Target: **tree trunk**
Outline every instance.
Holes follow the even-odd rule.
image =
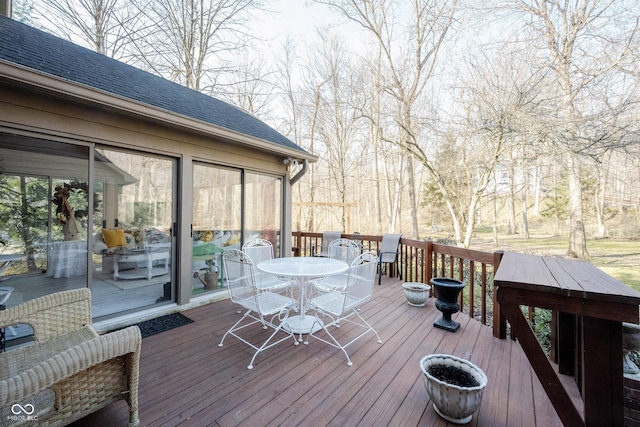
[[[420,240],[419,234],[418,215],[418,209],[416,193],[416,188],[414,166],[413,162],[415,161],[410,156],[407,160],[407,165],[408,175],[407,179],[409,187],[409,197],[412,228],[412,237],[417,240]]]
[[[606,191],[610,165],[611,153],[609,152],[604,154],[602,161],[602,163],[596,164],[597,186],[595,196],[595,207],[597,222],[597,235],[599,238],[603,238],[607,237],[607,231],[605,222],[606,198]]]
[[[401,203],[401,187],[402,177],[400,174],[395,181],[395,185],[393,190],[390,195],[389,199],[391,202],[390,221],[390,225],[387,231],[395,231],[398,226],[397,224],[399,216]],[[404,153],[400,153],[400,165],[398,168],[398,173],[401,174],[401,172],[404,168],[404,164],[406,160]]]
[[[522,161],[522,166],[523,184],[521,201],[522,215],[522,234],[524,238],[529,238],[528,220],[528,208],[527,204],[528,186],[528,173],[526,161],[524,158]]]
[[[621,217],[624,213],[625,195],[626,190],[627,164],[628,158],[629,157],[625,156],[623,167],[619,170],[618,174],[619,186],[618,190],[619,194],[619,205],[618,209]]]
[[[494,169],[494,182],[493,205],[493,241],[494,245],[498,245],[498,226],[497,219],[498,215],[497,208],[498,193],[497,188],[497,174]]]
[[[512,150],[509,150],[509,179],[509,192],[507,201],[508,207],[508,217],[509,223],[507,233],[508,235],[516,234],[516,224],[515,201],[515,170],[514,163],[513,154]]]
[[[538,216],[540,213],[540,197],[542,180],[541,179],[542,172],[542,168],[540,164],[536,161],[535,174],[535,195],[534,212],[534,216]]]
[[[581,172],[580,159],[574,153],[567,153],[569,172],[568,176],[569,184],[569,225],[570,229],[569,242],[569,247],[567,252],[567,256],[577,258],[585,258],[588,256],[585,230],[583,220],[582,191]]]
[[[473,235],[473,231],[475,223],[475,213],[480,200],[481,194],[475,193],[471,198],[468,211],[468,217],[465,234],[464,240],[462,246],[465,248],[469,248],[471,239]]]
[[[374,191],[375,217],[376,233],[383,234],[382,219],[382,197],[383,193],[381,189],[381,173],[378,162],[374,160],[373,165],[374,169],[373,173],[375,186]],[[379,149],[380,137],[377,124],[372,124],[370,127],[373,149],[373,159],[379,159]]]
[[[25,226],[24,218],[26,218],[30,204],[27,198],[27,193],[26,178],[20,175],[21,218],[19,223],[20,233],[23,241],[27,250],[28,257],[27,258],[27,266],[29,271],[33,271],[37,270],[35,259],[32,255],[34,254],[33,238],[30,227]]]

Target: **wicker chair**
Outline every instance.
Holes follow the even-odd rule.
[[[141,345],[141,335],[138,326],[133,326],[99,336],[91,326],[91,294],[89,289],[84,288],[51,294],[32,300],[0,312],[0,327],[28,323],[33,329],[35,341],[0,354],[0,419],[20,424],[33,419],[40,426],[53,426],[66,425],[116,401],[124,398],[129,406],[129,426],[139,426],[138,405],[139,361]]]

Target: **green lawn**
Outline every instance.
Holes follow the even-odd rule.
[[[587,248],[589,255],[588,261],[594,264],[610,275],[640,292],[640,240],[604,239],[590,239],[587,243]],[[489,251],[499,250],[514,251],[539,255],[562,256],[566,253],[568,246],[568,238],[561,236],[533,236],[528,239],[515,235],[511,236],[500,235],[498,244],[494,246],[491,232],[485,228],[476,230],[476,235],[471,244],[471,248]]]

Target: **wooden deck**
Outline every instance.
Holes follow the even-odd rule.
[[[484,370],[489,379],[480,408],[469,426],[562,426],[518,342],[493,338],[491,329],[462,314],[453,316],[462,326],[455,334],[431,326],[440,315],[432,301],[422,308],[407,305],[399,281],[387,278],[381,287],[376,286],[373,300],[362,308],[362,314],[379,332],[384,343],[377,344],[373,333],[361,339],[348,348],[354,365],[349,367],[342,352],[316,340],[295,347],[289,340],[259,355],[252,370],[245,369],[252,355],[247,346],[230,336],[222,348],[217,345],[224,332],[240,317],[234,304],[226,300],[183,312],[195,322],[143,339],[140,387],[140,419],[143,426],[300,426],[442,426],[451,425],[436,415],[425,389],[419,363],[420,357],[432,353],[448,353],[471,360]],[[75,426],[125,426],[127,422],[126,403],[121,401],[77,422]],[[339,334],[349,334],[349,329],[345,324]],[[257,326],[251,333],[265,336]]]

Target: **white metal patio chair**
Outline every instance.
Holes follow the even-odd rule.
[[[382,240],[379,253],[379,258],[378,263],[379,269],[378,284],[381,285],[381,280],[383,273],[383,264],[387,264],[387,271],[390,276],[390,267],[394,265],[396,269],[396,273],[398,277],[402,277],[398,263],[398,246],[401,238],[401,234],[384,234]]]
[[[276,292],[289,291],[290,295],[297,282],[288,278],[280,277],[265,273],[255,269],[256,285],[259,290],[268,290]],[[269,260],[274,258],[272,243],[265,239],[257,238],[243,244],[242,250],[252,261],[254,267],[263,261]]]
[[[320,257],[329,257],[328,248],[330,243],[335,240],[341,238],[342,232],[340,231],[324,231],[323,234],[321,244],[320,251],[317,251],[318,248],[314,245],[312,248],[312,255]]]
[[[330,258],[339,259],[346,262],[350,265],[361,253],[361,248],[359,244],[352,240],[343,238],[339,238],[334,240],[329,243],[328,252]]]
[[[266,290],[259,290],[256,285],[254,266],[250,257],[240,250],[235,249],[226,252],[223,257],[229,294],[232,301],[246,309],[244,315],[223,336],[218,346],[222,347],[227,335],[233,335],[256,351],[246,369],[252,369],[254,361],[258,354],[290,338],[294,341],[294,345],[298,345],[298,341],[291,332],[286,331],[282,326],[286,324],[289,314],[289,310],[296,305],[296,301],[284,295]],[[255,324],[262,324],[263,329],[270,328],[274,330],[267,339],[259,346],[247,341],[239,335],[240,331]],[[273,339],[280,331],[284,336],[275,340]],[[270,315],[271,319],[267,320]]]
[[[338,259],[343,261],[350,265],[361,255],[361,247],[355,242],[349,239],[340,238],[330,242],[328,250],[329,258]],[[328,291],[332,289],[344,289],[347,283],[349,272],[347,272],[335,275],[328,276],[312,280],[309,284],[314,287],[316,291]]]
[[[315,322],[320,325],[327,337],[319,336],[313,332],[308,335],[305,344],[309,342],[311,336],[343,351],[347,359],[347,363],[350,367],[352,363],[346,348],[351,344],[371,331],[376,335],[378,344],[382,342],[377,332],[359,313],[359,308],[371,299],[372,295],[378,257],[373,252],[365,252],[354,261],[348,271],[348,277],[346,281],[346,286],[342,289],[333,289],[309,300],[309,307],[315,311]],[[341,326],[341,322],[349,322],[364,331],[345,344],[341,344],[330,330]]]

